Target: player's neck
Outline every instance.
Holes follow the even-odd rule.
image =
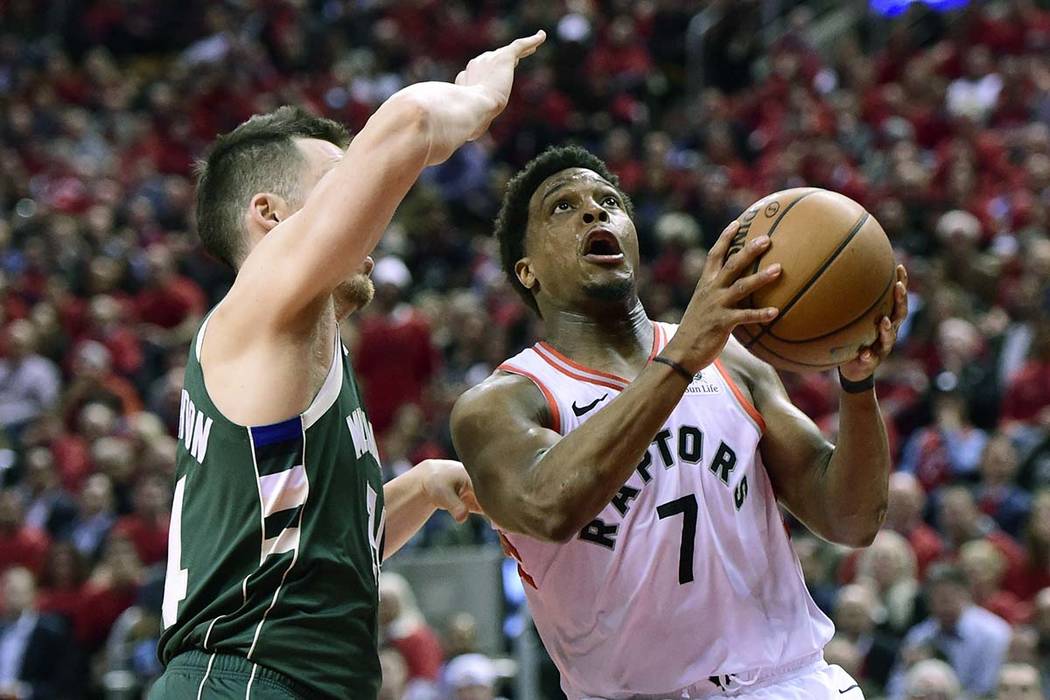
[[[627,369],[633,369],[632,376],[643,367],[652,350],[654,327],[637,298],[633,306],[614,315],[596,316],[578,311],[560,309],[544,314],[547,341],[562,353],[577,362],[593,368],[620,374],[628,374]]]

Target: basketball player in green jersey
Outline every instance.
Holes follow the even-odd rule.
[[[377,584],[380,562],[399,548],[440,507],[461,519],[477,507],[469,479],[459,462],[426,461],[383,487],[376,443],[337,327],[340,320],[371,300],[370,252],[386,229],[394,211],[424,167],[445,161],[461,144],[480,136],[508,102],[516,64],[545,40],[542,32],[473,59],[453,83],[422,83],[405,88],[382,105],[350,144],[342,127],[288,106],[252,119],[217,141],[200,173],[197,210],[203,246],[238,270],[233,288],[204,321],[190,349],[182,397],[175,488],[159,653],[167,669],[151,690],[150,698],[333,698],[362,700],[376,697],[381,679],[377,648]]]

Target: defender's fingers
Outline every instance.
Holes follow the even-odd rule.
[[[777,263],[767,267],[759,272],[743,277],[739,277],[729,288],[730,298],[733,302],[737,302],[749,296],[755,291],[769,284],[778,278],[782,271],[781,265]]]
[[[546,34],[544,30],[540,30],[528,37],[524,37],[514,40],[508,47],[519,59],[531,55],[546,40]]]

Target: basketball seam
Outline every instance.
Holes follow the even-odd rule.
[[[810,195],[822,191],[818,189],[813,189],[800,195],[789,203],[778,215],[765,235],[771,239],[778,225],[790,210],[800,201]],[[760,264],[761,258],[757,258],[752,265],[751,274],[757,272]]]
[[[758,343],[759,347],[770,354],[780,359],[792,364],[812,369],[821,370],[828,370],[838,366],[837,364],[811,363],[802,362],[798,360],[784,356],[762,343]]]
[[[837,257],[850,243],[870,217],[869,212],[865,211],[845,238],[803,286],[780,310],[777,319],[770,324],[764,324],[758,334],[753,337],[746,346],[748,348],[769,332],[778,320],[782,319],[830,266]]]
[[[894,283],[896,276],[895,269],[889,281],[875,301],[866,309],[853,318],[836,329],[814,337],[802,339],[786,339],[776,335],[774,332],[770,331],[767,335],[781,342],[789,344],[798,344],[811,342],[823,339],[841,331],[860,320],[874,309],[883,299],[887,291]]]

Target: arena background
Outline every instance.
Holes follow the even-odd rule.
[[[642,298],[651,317],[675,321],[688,300],[708,246],[724,225],[761,194],[804,184],[836,189],[860,201],[880,220],[910,274],[911,311],[893,357],[879,370],[878,387],[896,461],[888,522],[873,547],[857,555],[818,541],[796,527],[794,538],[812,594],[841,627],[826,654],[860,679],[869,697],[1037,697],[994,688],[1002,667],[1005,686],[1050,680],[1050,15],[1046,0],[905,2],[614,0],[180,0],[0,0],[0,428],[0,572],[0,698],[137,698],[161,669],[155,660],[180,386],[188,341],[205,311],[225,294],[231,275],[199,250],[193,226],[193,162],[213,138],[255,113],[293,102],[358,128],[382,100],[411,81],[451,79],[472,55],[543,27],[550,39],[520,70],[510,105],[486,136],[427,173],[405,201],[376,254],[377,300],[344,327],[390,477],[426,457],[453,456],[447,425],[453,399],[542,332],[503,279],[490,230],[508,175],[547,145],[576,140],[606,159],[634,200],[643,257]],[[439,515],[385,568],[388,611],[383,662],[391,676],[383,698],[558,698],[557,679],[523,611],[520,584],[481,517],[460,526]],[[919,659],[952,656],[936,642],[918,649],[902,640],[928,615],[923,576],[940,559],[961,565],[974,599],[1012,625],[1008,641],[977,636],[982,682],[974,668]],[[794,401],[831,433],[837,421],[834,375],[783,376]],[[495,659],[495,688],[464,688],[493,670],[481,656],[445,663],[470,651]]]

